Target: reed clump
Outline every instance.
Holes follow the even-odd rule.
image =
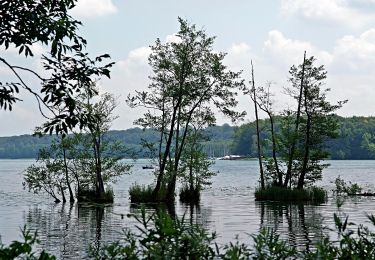
[[[283,187],[273,186],[269,186],[264,189],[257,188],[255,192],[255,199],[258,201],[271,201],[294,202],[304,202],[319,203],[323,203],[327,201],[327,192],[322,188],[314,186],[303,189],[292,189]]]
[[[114,201],[114,194],[112,189],[107,188],[107,189],[104,193],[98,194],[97,193],[95,190],[80,190],[78,193],[77,198],[78,202],[82,202],[101,203],[113,203]]]

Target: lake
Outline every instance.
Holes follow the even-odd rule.
[[[303,248],[310,247],[324,235],[330,232],[327,228],[333,228],[333,214],[337,213],[341,216],[349,215],[351,220],[357,223],[369,223],[365,214],[375,214],[375,197],[366,197],[346,198],[340,208],[336,198],[329,191],[329,199],[327,203],[317,206],[309,205],[292,205],[275,203],[255,202],[253,194],[258,181],[258,168],[257,161],[217,161],[211,169],[218,173],[212,180],[212,187],[202,192],[200,207],[190,207],[177,201],[175,211],[178,216],[185,216],[188,221],[199,224],[211,231],[216,231],[218,237],[216,241],[221,245],[233,240],[237,234],[240,241],[251,244],[252,240],[249,234],[257,233],[261,226],[271,227],[275,229],[292,245]],[[127,214],[132,213],[136,214],[140,211],[139,207],[130,205],[128,190],[133,183],[148,184],[153,181],[152,170],[142,170],[142,165],[150,164],[147,160],[129,161],[134,164],[132,174],[121,177],[117,183],[113,185],[115,196],[114,204],[101,207],[85,204],[54,204],[53,199],[46,196],[33,194],[23,189],[22,183],[24,169],[35,161],[31,160],[0,160],[0,238],[3,244],[7,244],[11,241],[20,238],[20,229],[25,225],[33,230],[38,230],[41,247],[54,254],[60,259],[81,259],[86,257],[89,246],[94,249],[107,242],[120,239],[124,228],[134,229],[136,222],[133,218],[128,218]],[[329,190],[334,188],[333,180],[339,175],[345,180],[359,183],[365,191],[370,190],[375,191],[375,161],[327,161],[332,165],[323,171],[323,180],[317,184]]]

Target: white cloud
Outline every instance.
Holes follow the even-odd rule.
[[[315,56],[319,62],[327,65],[331,63],[332,59],[332,55],[328,52],[319,50],[309,42],[302,41],[290,39],[284,36],[282,32],[275,30],[271,30],[268,35],[268,38],[265,42],[263,51],[265,55],[270,57],[272,62],[276,62],[282,65],[286,65],[290,66],[294,64],[301,64],[304,51],[306,51],[308,56]]]
[[[143,109],[138,108],[130,109],[126,103],[125,100],[128,95],[134,95],[136,90],[141,91],[146,90],[150,82],[148,77],[151,75],[151,69],[148,63],[148,57],[151,53],[151,49],[148,47],[142,47],[131,50],[123,60],[118,61],[112,71],[110,80],[105,79],[100,83],[101,87],[101,92],[108,92],[112,93],[118,98],[119,104],[114,114],[121,115],[121,119],[114,122],[112,128],[115,129],[124,129],[134,127],[133,123],[138,117],[144,113]]]
[[[236,71],[244,70],[244,69],[249,67],[251,59],[255,59],[255,55],[251,52],[251,48],[247,43],[241,42],[242,43],[237,43],[233,44],[228,48],[226,57],[224,60],[225,63],[231,70]]]
[[[233,44],[229,49],[228,53],[230,53],[236,55],[241,55],[249,52],[251,48],[250,47],[247,43],[242,42],[242,43],[237,44]]]
[[[71,10],[71,14],[74,16],[83,17],[87,17],[102,16],[112,14],[117,12],[117,8],[116,7],[112,2],[112,0],[79,0],[76,6]]]
[[[311,19],[319,21],[328,21],[344,25],[350,27],[358,28],[375,21],[375,17],[365,13],[361,12],[360,9],[355,9],[350,6],[350,1],[344,0],[282,0],[281,5],[281,13],[285,15],[291,15],[300,16],[304,18]]]
[[[150,47],[141,47],[130,51],[127,58],[124,60],[117,62],[117,66],[122,70],[127,71],[132,70],[134,73],[134,69],[147,65],[148,61],[148,58],[151,53],[151,51]]]
[[[352,69],[357,70],[361,70],[372,69],[375,65],[375,29],[373,28],[363,32],[358,38],[352,35],[348,35],[338,40],[334,49],[335,62],[336,64],[347,65]]]

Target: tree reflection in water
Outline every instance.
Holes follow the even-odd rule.
[[[124,222],[119,215],[113,213],[113,208],[109,206],[96,206],[85,204],[74,204],[52,204],[47,207],[42,209],[37,207],[30,208],[25,215],[25,225],[32,230],[37,230],[40,243],[39,247],[44,249],[57,256],[58,259],[82,259],[87,258],[89,248],[94,251],[99,249],[102,244],[112,241],[117,240],[121,238],[121,230]]]
[[[290,245],[302,250],[304,249],[309,250],[320,240],[326,235],[328,234],[328,230],[325,229],[323,225],[323,218],[319,211],[319,207],[314,205],[294,204],[284,204],[277,202],[256,202],[256,207],[260,212],[260,228],[265,227],[274,229],[283,238],[287,240]]]

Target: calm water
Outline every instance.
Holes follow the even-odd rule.
[[[350,219],[358,223],[367,223],[366,214],[375,214],[375,198],[368,197],[346,199],[343,205],[338,209],[336,200],[331,196],[327,203],[319,206],[305,205],[285,205],[255,202],[253,194],[258,178],[258,169],[256,161],[217,161],[212,170],[220,172],[213,179],[212,187],[203,192],[202,199],[199,207],[191,208],[177,202],[176,207],[176,213],[180,216],[184,215],[193,222],[217,233],[218,237],[217,242],[223,244],[233,240],[237,234],[241,241],[251,244],[252,240],[248,234],[257,233],[261,226],[273,227],[291,244],[301,247],[309,247],[323,235],[329,232],[324,228],[333,226],[333,213],[337,212],[341,215],[350,215]],[[139,209],[130,205],[128,197],[128,189],[133,183],[148,184],[152,182],[153,178],[150,170],[142,170],[141,166],[149,163],[145,160],[140,160],[135,163],[133,169],[133,174],[124,176],[114,185],[115,202],[112,206],[97,207],[90,205],[71,205],[56,204],[48,197],[27,192],[22,187],[23,170],[34,161],[31,160],[0,160],[0,236],[2,243],[6,244],[13,240],[20,238],[20,228],[26,224],[29,228],[38,231],[43,248],[55,254],[60,259],[84,259],[89,245],[94,249],[107,242],[121,238],[121,229],[126,228],[134,228],[135,220],[125,217],[129,213],[138,213]],[[323,180],[319,185],[331,190],[334,186],[331,182],[339,175],[346,180],[357,182],[367,189],[375,192],[375,161],[330,161],[331,167],[325,170]]]

